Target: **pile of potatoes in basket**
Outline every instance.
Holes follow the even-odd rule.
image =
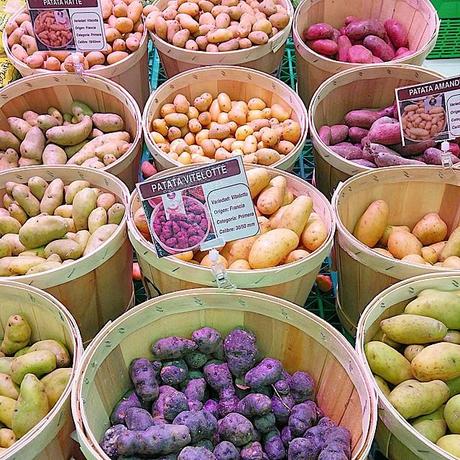
[[[452,269],[460,269],[460,227],[455,228],[448,237],[448,226],[437,213],[428,213],[419,220],[412,229],[404,225],[389,224],[389,206],[383,199],[372,202],[356,223],[353,234],[357,239],[380,254],[386,257],[399,259],[405,262],[426,265],[432,265]]]
[[[30,275],[58,268],[92,253],[115,233],[125,213],[125,206],[117,201],[116,197],[112,194],[93,187],[87,180],[76,180],[67,185],[58,178],[49,183],[37,175],[28,180],[27,185],[14,182],[7,182],[0,209],[0,276]]]
[[[215,328],[203,327],[192,332],[191,339],[174,336],[159,339],[150,347],[154,360],[139,357],[131,362],[129,372],[132,388],[114,408],[110,418],[112,426],[107,429],[100,444],[105,453],[113,460],[144,457],[172,460],[300,460],[310,459],[327,460],[348,460],[351,456],[351,434],[347,428],[337,426],[333,420],[325,415],[315,401],[316,390],[313,378],[305,371],[287,372],[278,359],[260,356],[254,333],[237,327],[224,338]]]
[[[446,292],[433,289],[428,289],[419,293],[418,297],[407,304],[403,313],[380,321],[380,331],[372,341],[365,345],[365,354],[370,367],[381,390],[398,412],[418,431],[429,440],[456,457],[460,458],[460,420],[458,416],[460,409],[460,299],[459,291]]]
[[[64,344],[53,339],[41,340],[31,344],[32,330],[26,319],[16,314],[9,317],[7,322],[4,326],[4,335],[0,348],[0,421],[3,426],[0,430],[0,455],[6,454],[7,449],[28,432],[43,419],[56,404],[67,386],[72,374],[71,356]]]
[[[368,108],[352,110],[345,115],[344,124],[320,127],[318,134],[322,142],[339,156],[354,163],[370,168],[404,165],[442,165],[442,151],[436,147],[436,142],[431,139],[442,131],[445,125],[445,115],[442,108],[432,108],[427,113],[422,103],[419,107],[414,104],[406,106],[402,115],[405,137],[417,141],[416,143],[409,143],[403,146],[398,111],[395,104],[388,107],[377,109]],[[450,147],[450,159],[453,164],[459,163],[460,148],[458,144],[451,142]]]
[[[9,132],[0,130],[0,170],[18,167],[44,164],[49,165],[61,165],[66,164],[97,168],[103,168],[113,163],[130,149],[131,134],[123,130],[125,126],[123,120],[118,114],[106,113],[96,113],[85,103],[75,100],[70,107],[70,113],[61,113],[56,107],[50,107],[46,114],[39,114],[30,110],[23,113],[21,117],[8,117]]]
[[[17,59],[33,69],[42,68],[52,71],[63,71],[74,72],[79,70],[77,66],[84,70],[91,69],[95,70],[122,61],[139,48],[144,31],[144,26],[142,20],[143,5],[140,1],[136,0],[130,2],[122,0],[102,0],[101,2],[107,46],[103,51],[94,51],[83,53],[72,53],[68,51],[38,51],[37,43],[34,34],[33,27],[29,13],[25,12],[8,21],[5,27],[7,34],[7,44],[11,52]]]
[[[409,56],[414,53],[409,50],[408,32],[401,22],[395,19],[388,19],[383,22],[377,19],[361,19],[354,16],[348,16],[345,20],[344,25],[338,29],[326,23],[318,23],[310,26],[303,32],[303,38],[306,44],[312,49],[323,56],[343,62],[370,64],[385,62]]]
[[[302,131],[300,124],[292,119],[292,110],[286,106],[275,103],[270,106],[263,100],[257,97],[244,101],[234,101],[225,93],[220,93],[215,97],[209,93],[203,93],[190,102],[184,95],[178,94],[171,103],[164,104],[159,111],[160,118],[152,119],[150,137],[156,145],[172,159],[184,164],[199,163],[207,163],[231,158],[240,155],[245,163],[272,165],[280,161],[293,150],[301,137]]]
[[[223,52],[249,48],[255,45],[264,45],[274,36],[289,24],[290,18],[286,9],[279,0],[264,0],[260,3],[256,0],[194,0],[190,1],[170,0],[164,10],[160,11],[157,7],[149,6],[144,9],[144,14],[148,12],[145,23],[147,29],[174,46],[194,51],[217,52]]]
[[[221,249],[218,263],[231,270],[244,270],[268,268],[297,261],[307,257],[321,246],[327,238],[328,232],[326,225],[320,216],[313,211],[313,201],[309,196],[305,195],[294,196],[287,185],[286,177],[272,175],[264,168],[255,168],[246,171],[252,198],[256,208],[260,229],[260,233],[256,236],[229,242]],[[212,262],[207,252],[190,251],[172,256],[187,262],[208,267],[212,267]],[[137,228],[146,239],[150,240],[149,228],[143,208],[141,206],[134,214],[133,219]]]

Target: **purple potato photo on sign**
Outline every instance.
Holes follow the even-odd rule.
[[[171,254],[175,254],[180,252],[184,252],[198,248],[201,243],[207,238],[210,230],[210,219],[205,206],[199,201],[192,197],[184,195],[182,197],[185,213],[170,208],[166,212],[163,202],[157,205],[151,217],[150,225],[152,233],[158,243],[163,249]]]

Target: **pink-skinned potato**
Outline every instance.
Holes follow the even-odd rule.
[[[373,35],[370,35],[365,38],[363,42],[364,46],[370,50],[374,56],[380,59],[385,62],[392,60],[395,56],[395,53],[392,47],[388,44],[381,38]]]
[[[348,62],[348,56],[349,50],[352,46],[352,44],[349,38],[345,35],[341,35],[337,40],[338,50],[337,60],[344,62]]]
[[[338,46],[336,42],[330,39],[320,39],[308,42],[311,49],[322,55],[330,57],[336,54],[338,50]]]
[[[324,39],[328,39],[332,38],[334,31],[333,27],[331,25],[324,23],[318,23],[310,26],[304,33],[304,37],[303,37],[305,41]]]
[[[372,52],[364,46],[360,45],[353,45],[348,51],[348,61],[352,63],[360,63],[367,64],[372,63],[373,57]]]
[[[408,47],[408,36],[406,28],[399,21],[395,19],[387,19],[384,24],[384,28],[388,36],[395,48]]]

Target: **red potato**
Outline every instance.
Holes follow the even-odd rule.
[[[323,39],[328,39],[332,38],[334,33],[334,29],[331,25],[324,23],[318,23],[312,25],[308,27],[304,33],[304,40],[307,41]]]
[[[328,57],[333,56],[337,53],[338,49],[337,43],[330,39],[320,39],[309,42],[310,49],[311,48],[318,53]]]
[[[415,52],[408,50],[410,51],[407,51],[403,53],[398,55],[397,58],[397,59],[401,59],[412,55]]]
[[[344,62],[348,62],[348,54],[349,50],[352,46],[352,44],[349,38],[345,35],[341,35],[337,40],[338,50],[337,60]]]
[[[343,143],[335,145],[330,147],[331,150],[347,160],[361,159],[363,154],[362,150],[358,147],[350,143]]]
[[[432,147],[427,149],[426,149],[422,155],[414,158],[417,160],[423,161],[424,163],[434,165],[443,165],[442,158],[443,152],[439,149]],[[454,155],[450,153],[450,158],[453,164],[460,163],[460,159]]]
[[[377,168],[376,164],[372,162],[365,159],[357,159],[355,160],[350,160],[353,162],[359,165],[370,168]]]
[[[353,45],[348,51],[348,61],[352,63],[359,63],[368,64],[373,62],[373,56],[371,51],[365,47],[361,45]]]
[[[140,267],[138,263],[136,261],[134,264],[133,262],[132,272],[132,276],[134,281],[139,281],[142,279]]]
[[[143,161],[141,166],[141,170],[142,174],[145,179],[150,177],[157,173],[155,166],[148,161]]]
[[[363,40],[363,45],[371,51],[373,55],[381,60],[381,61],[386,62],[394,59],[395,55],[393,48],[389,45],[382,39],[378,37],[373,35],[369,35]]]
[[[350,127],[348,133],[349,137],[352,143],[361,143],[362,139],[366,137],[367,136],[369,132],[367,129],[356,127]]]
[[[346,27],[349,23],[361,21],[359,20],[361,19],[355,16],[347,16],[345,19],[345,23]]]
[[[399,21],[395,19],[387,19],[384,24],[384,28],[389,38],[395,47],[395,48],[408,47],[408,36],[406,28]]]
[[[319,274],[316,278],[316,282],[318,289],[322,292],[327,292],[331,291],[333,286],[332,283],[331,277],[327,275]]]
[[[450,143],[450,152],[457,157],[459,157],[460,155],[460,148],[458,144],[451,142]]]
[[[330,145],[335,145],[345,141],[348,137],[349,129],[347,125],[334,125],[330,127],[331,135]]]
[[[331,128],[328,126],[322,126],[319,130],[319,136],[325,145],[331,145]]]
[[[377,143],[384,145],[392,145],[396,144],[401,143],[401,131],[399,123],[381,123],[376,125],[374,124],[371,128],[368,135],[370,142]]]
[[[385,28],[383,23],[379,20],[370,19],[366,20],[355,21],[348,24],[345,31],[346,35],[352,40],[363,40],[366,36],[370,35],[374,35],[383,39],[385,35]]]
[[[395,58],[399,58],[397,57],[404,55],[410,51],[407,47],[401,47],[397,49],[395,53]]]
[[[383,116],[377,111],[372,109],[359,109],[348,112],[345,117],[345,123],[350,127],[358,127],[367,129],[371,128],[372,124],[378,119]]]

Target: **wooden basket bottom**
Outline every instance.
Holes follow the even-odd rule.
[[[157,296],[182,290],[207,287],[209,286],[193,283],[188,281],[173,277],[159,270],[152,266],[138,254],[137,255],[139,264],[142,272],[143,282],[148,298],[153,298]],[[263,293],[292,302],[300,306],[304,306],[319,272],[321,268],[321,265],[310,272],[298,278],[291,281],[272,286],[263,287],[237,286],[237,288]]]
[[[355,337],[357,332],[357,324],[353,323],[353,321],[348,316],[346,311],[342,306],[340,302],[339,294],[337,291],[336,300],[336,311],[339,318],[340,322],[344,328],[351,336]]]
[[[345,181],[351,177],[350,175],[341,171],[330,164],[314,149],[313,150],[315,166],[314,174],[316,187],[330,200],[338,184]]]

